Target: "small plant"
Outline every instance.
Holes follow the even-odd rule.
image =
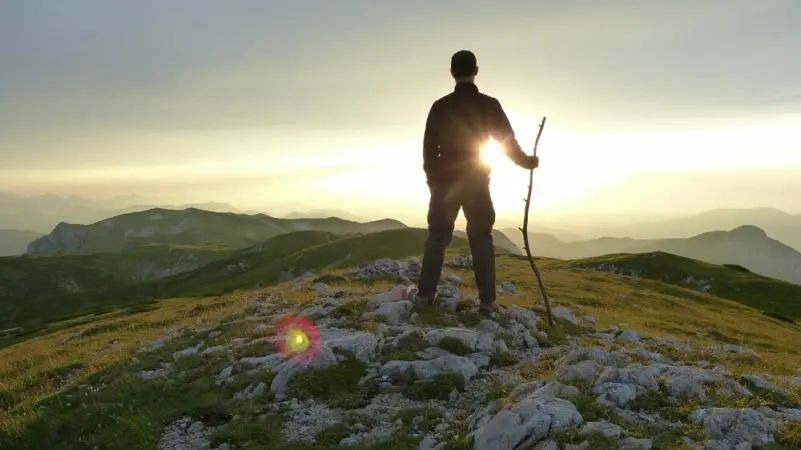
[[[418,359],[417,352],[421,351],[429,346],[420,332],[413,332],[400,339],[395,346],[387,346],[383,347],[380,359],[383,363],[394,360],[403,361],[412,361]]]
[[[418,380],[408,385],[405,392],[406,396],[411,399],[420,401],[437,399],[438,400],[447,400],[453,390],[463,391],[465,386],[464,378],[460,374],[448,373],[436,375],[432,380],[422,381]]]
[[[485,394],[485,401],[489,402],[494,400],[498,400],[504,398],[509,395],[511,391],[511,387],[497,380],[495,380],[488,388]]]
[[[776,433],[776,443],[789,449],[792,448],[801,448],[801,422],[788,422],[780,425],[779,426]]]
[[[331,406],[340,408],[353,409],[365,406],[377,391],[377,386],[370,384],[358,384],[366,372],[366,364],[351,355],[346,355],[346,360],[339,364],[328,368],[311,370],[297,375],[290,380],[288,385],[291,395],[300,398],[315,398],[327,401]]]
[[[457,338],[451,337],[444,337],[438,342],[438,347],[449,352],[460,356],[464,356],[471,353],[472,351],[464,342]]]
[[[515,365],[519,362],[517,358],[508,351],[503,352],[499,351],[496,351],[491,354],[490,359],[491,365],[498,367],[502,367]]]
[[[437,410],[430,408],[410,408],[399,411],[396,415],[394,419],[400,419],[406,427],[414,427],[418,431],[426,433],[432,431],[437,424],[442,421],[442,414]]]

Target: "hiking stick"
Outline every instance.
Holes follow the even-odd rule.
[[[524,248],[526,252],[529,263],[534,274],[547,311],[549,325],[553,328],[554,324],[550,304],[542,278],[540,271],[535,263],[531,252],[528,234],[528,219],[532,192],[533,178],[533,169],[531,169],[529,175],[529,180],[527,196],[525,200],[525,205],[523,227],[519,228],[523,235],[524,243]],[[538,144],[547,118],[543,117],[539,127],[534,146],[533,155],[536,156]]]

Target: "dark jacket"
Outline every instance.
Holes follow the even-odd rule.
[[[489,176],[489,168],[481,163],[481,146],[491,136],[502,145],[506,153],[514,163],[524,168],[532,158],[521,150],[510,123],[498,100],[479,91],[475,84],[462,82],[456,84],[454,91],[434,102],[430,109],[426,123],[423,147],[424,170],[429,184],[449,183],[465,175],[479,173]]]

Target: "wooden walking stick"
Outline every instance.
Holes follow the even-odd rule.
[[[554,324],[550,304],[542,278],[541,274],[534,260],[531,252],[528,234],[528,219],[532,192],[533,178],[533,169],[531,169],[529,175],[529,180],[527,196],[525,200],[525,207],[524,212],[523,227],[519,228],[523,235],[524,243],[524,248],[526,252],[528,260],[536,278],[540,292],[546,307],[549,325],[553,328]],[[539,130],[534,144],[533,155],[537,156],[537,149],[540,137],[544,128],[546,117],[543,118],[539,126]]]

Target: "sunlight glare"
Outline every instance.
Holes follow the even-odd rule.
[[[504,154],[501,144],[496,141],[491,137],[483,145],[481,149],[481,161],[491,168],[497,168],[503,160]]]

